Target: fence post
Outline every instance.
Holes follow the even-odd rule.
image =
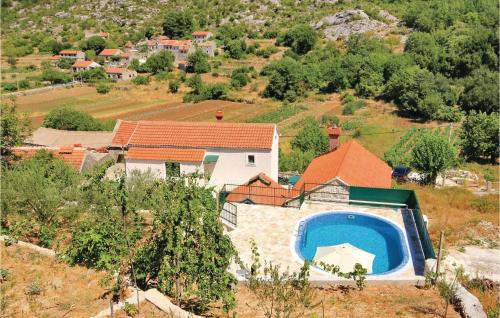
[[[437,262],[436,267],[436,275],[439,275],[440,264],[441,262],[442,252],[442,248],[444,241],[444,231],[441,231],[440,235],[439,246]]]
[[[114,314],[113,305],[113,300],[111,297],[110,302],[110,317],[113,318]]]

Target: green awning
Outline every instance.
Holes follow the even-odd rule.
[[[204,162],[207,163],[217,162],[217,161],[219,157],[218,155],[206,155],[204,159]]]

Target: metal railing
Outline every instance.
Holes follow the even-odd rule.
[[[276,206],[291,207],[300,207],[300,205],[303,201],[303,197],[301,197],[303,190],[288,188],[269,187],[263,186],[243,185],[227,184],[221,189],[221,194],[224,198],[225,202],[229,202],[246,203]],[[292,201],[297,201],[295,205]]]

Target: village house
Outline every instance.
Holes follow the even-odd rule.
[[[59,52],[59,57],[62,58],[69,58],[79,60],[84,60],[85,58],[85,53],[81,51],[78,50],[66,49]]]
[[[113,133],[106,131],[77,131],[61,130],[43,127],[39,127],[27,138],[23,142],[24,146],[43,147],[60,147],[68,145],[75,145],[78,147],[82,147],[86,149],[91,149],[98,150],[107,148],[113,139]]]
[[[278,150],[279,138],[276,124],[222,123],[222,114],[218,112],[218,122],[137,121],[118,121],[115,127],[113,140],[109,149],[119,154],[125,152],[123,158],[126,165],[126,173],[130,174],[134,169],[144,172],[150,171],[156,177],[165,179],[169,175],[175,176],[196,173],[202,175],[205,183],[212,186],[221,187],[225,184],[241,184],[248,181],[252,177],[264,172],[271,179],[276,181],[278,177]]]
[[[105,48],[100,52],[98,56],[102,58],[104,58],[105,61],[111,61],[115,59],[117,63],[121,58],[121,54],[124,52],[119,49],[111,49]]]
[[[136,76],[137,76],[137,72],[132,70],[129,70],[125,68],[112,67],[108,67],[104,69],[109,78],[119,80],[125,80],[130,79]]]
[[[211,32],[203,31],[196,31],[192,33],[192,38],[194,42],[199,43],[207,41],[208,39],[212,37],[212,33]]]
[[[101,65],[93,61],[77,60],[71,67],[73,71],[74,72],[78,72],[88,70],[94,68],[102,67],[101,66]]]
[[[216,46],[214,42],[210,41],[206,41],[208,42],[205,42],[197,44],[197,48],[198,48],[206,54],[212,57],[215,55]]]

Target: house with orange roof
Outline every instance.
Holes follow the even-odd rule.
[[[119,80],[127,80],[137,76],[137,72],[135,71],[124,68],[114,67],[108,67],[104,69],[109,78]]]
[[[322,196],[331,198],[333,196],[341,200],[347,200],[349,196],[349,186],[380,188],[390,188],[392,169],[382,160],[362,146],[357,141],[352,140],[344,144],[340,145],[338,139],[340,135],[340,130],[336,129],[329,129],[328,131],[330,138],[330,151],[314,158],[303,174],[294,186],[294,189],[298,191],[306,191],[311,199],[320,200]]]
[[[71,67],[73,71],[74,72],[78,72],[88,70],[93,68],[97,68],[102,66],[101,65],[93,61],[77,60]]]
[[[215,42],[211,41],[205,41],[207,42],[198,43],[196,47],[206,54],[212,57],[216,54],[215,53],[216,47]]]
[[[119,61],[121,57],[121,56],[124,52],[123,51],[119,49],[115,49],[105,48],[97,55],[102,58],[103,58],[107,61],[111,60],[116,57],[117,61]]]
[[[207,31],[196,31],[192,33],[192,38],[194,42],[199,43],[207,41],[208,39],[212,37],[212,33]]]
[[[102,162],[110,158],[110,155],[106,152],[94,152],[78,146],[68,145],[70,146],[50,147],[40,147],[26,146],[13,148],[13,153],[17,156],[24,160],[32,158],[39,151],[43,150],[52,153],[55,157],[59,158],[74,168],[78,172],[90,170],[97,164]]]
[[[197,173],[202,176],[206,184],[221,187],[225,184],[236,184],[241,185],[260,173],[264,173],[276,182],[278,175],[278,150],[279,138],[276,124],[227,123],[222,121],[223,116],[222,112],[217,112],[217,122],[138,121],[118,121],[115,127],[113,140],[109,150],[122,155],[125,162],[127,175],[134,170],[151,171],[156,177],[165,179],[168,175],[177,175]]]
[[[85,53],[81,51],[72,49],[66,49],[59,52],[59,54],[60,58],[67,58],[79,60],[84,60],[85,58]]]

